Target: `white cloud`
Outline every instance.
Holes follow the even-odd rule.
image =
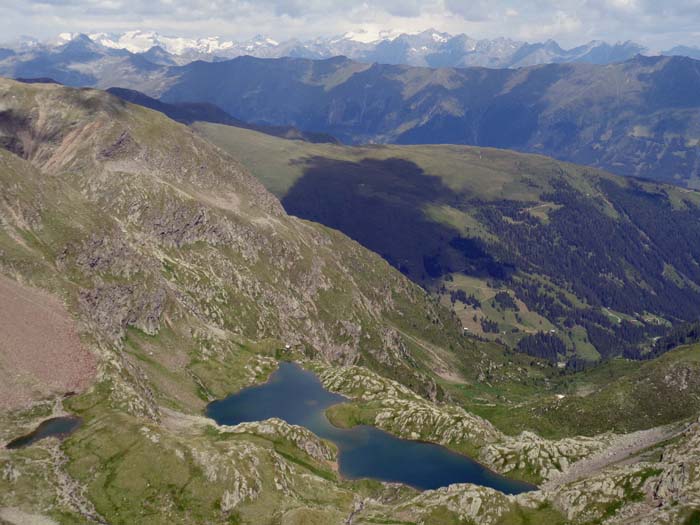
[[[194,37],[215,35],[242,40],[260,32],[281,39],[294,37],[305,38],[365,30],[374,34],[385,28],[415,31],[431,27],[454,33],[464,32],[475,37],[505,36],[533,40],[553,38],[565,45],[576,45],[591,39],[634,40],[652,47],[662,47],[677,44],[700,45],[700,0],[533,0],[527,1],[501,0],[148,0],[27,0],[0,0],[0,33],[5,41],[24,34],[50,38],[63,31],[76,32],[119,31],[131,29],[155,30],[162,33]]]

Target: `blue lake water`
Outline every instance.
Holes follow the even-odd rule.
[[[235,425],[242,422],[259,421],[275,417],[296,425],[304,426],[319,436],[335,443],[339,450],[339,474],[348,479],[370,478],[383,481],[403,483],[421,490],[437,488],[455,483],[472,483],[494,488],[510,495],[533,490],[537,487],[498,475],[477,462],[438,445],[401,439],[372,426],[359,426],[343,430],[332,425],[325,416],[325,410],[332,405],[348,401],[345,397],[325,390],[317,376],[293,363],[281,363],[279,368],[265,384],[248,388],[223,400],[212,402],[207,409],[207,415],[222,425]]]
[[[82,421],[80,418],[73,416],[65,416],[63,417],[57,417],[48,419],[42,422],[35,430],[28,434],[17,438],[7,444],[5,448],[12,449],[23,448],[43,439],[50,437],[64,438],[76,430],[81,425]]]

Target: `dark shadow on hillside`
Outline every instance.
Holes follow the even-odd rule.
[[[23,142],[18,136],[19,132],[28,128],[30,124],[30,119],[11,109],[0,111],[0,147],[22,158],[26,158],[26,154]]]
[[[463,238],[456,229],[427,219],[423,210],[427,204],[456,204],[465,198],[444,185],[439,178],[427,175],[417,164],[401,159],[374,160],[367,158],[357,163],[322,157],[307,158],[304,174],[281,201],[288,213],[338,229],[364,246],[376,252],[414,281],[424,283],[448,273],[461,271],[473,275],[504,278],[509,270],[494,260],[481,240]]]

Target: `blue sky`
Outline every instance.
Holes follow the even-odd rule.
[[[700,0],[535,0],[527,2],[512,0],[391,0],[364,1],[348,0],[12,0],[0,0],[0,31],[6,41],[22,35],[50,37],[62,32],[120,31],[134,29],[155,30],[165,34],[193,37],[216,35],[237,39],[245,39],[259,33],[278,38],[328,36],[349,31],[368,30],[372,35],[382,28],[415,31],[431,27],[453,33],[465,33],[479,38],[503,36],[532,41],[555,39],[569,47],[597,38],[610,41],[634,40],[657,50],[677,44],[700,45]]]

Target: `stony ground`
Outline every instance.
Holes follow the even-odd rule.
[[[683,434],[689,428],[685,425],[672,425],[664,427],[659,427],[614,437],[607,446],[594,453],[585,456],[571,465],[564,471],[551,476],[546,483],[542,485],[543,490],[552,490],[563,485],[577,481],[595,474],[610,466],[626,462],[633,458],[640,452],[653,446]]]

